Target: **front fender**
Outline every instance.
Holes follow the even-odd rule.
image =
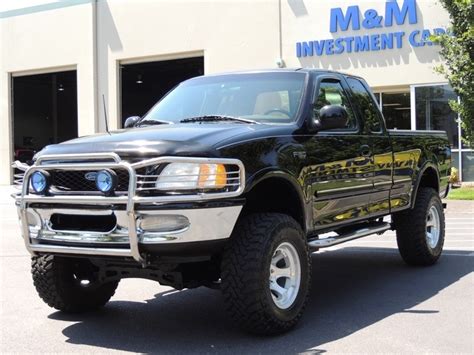
[[[313,225],[312,201],[304,192],[304,188],[296,178],[289,172],[275,167],[273,168],[269,167],[269,168],[262,169],[248,177],[244,194],[250,193],[256,186],[270,179],[277,179],[285,181],[296,193],[299,199],[301,208],[304,214],[306,230],[311,230]],[[280,198],[286,198],[283,194]]]

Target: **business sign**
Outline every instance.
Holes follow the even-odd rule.
[[[404,31],[395,31],[380,33],[369,33],[379,29],[393,29],[407,23],[413,25],[418,24],[418,18],[416,0],[406,0],[400,5],[398,1],[388,0],[385,4],[385,13],[380,15],[376,9],[367,9],[362,13],[358,5],[350,6],[345,9],[333,7],[330,11],[330,32],[336,34],[350,30],[356,31],[364,31],[364,35],[338,36],[332,39],[315,40],[296,42],[296,53],[297,57],[336,55],[345,53],[377,51],[402,48],[406,40],[413,47],[431,46],[435,44],[429,39],[432,34],[443,34],[447,32],[444,28],[424,29],[416,29],[408,33]]]

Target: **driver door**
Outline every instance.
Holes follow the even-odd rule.
[[[313,102],[313,114],[317,117],[321,108],[327,105],[339,105],[344,107],[348,114],[348,120],[345,128],[320,131],[313,135],[306,145],[308,164],[305,168],[305,174],[313,199],[313,213],[314,229],[320,229],[329,228],[342,223],[365,218],[368,213],[369,196],[372,191],[373,165],[370,147],[370,138],[364,135],[354,107],[351,101],[347,84],[343,77],[334,75],[319,77],[316,84]]]

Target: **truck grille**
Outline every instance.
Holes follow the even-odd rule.
[[[52,192],[56,191],[63,192],[69,192],[73,191],[78,192],[96,192],[97,190],[95,180],[87,179],[86,176],[89,173],[93,173],[97,171],[83,170],[77,171],[59,170],[54,171],[50,171],[51,179],[51,186]],[[113,169],[117,175],[118,181],[116,191],[121,191],[123,192],[128,190],[129,176],[128,172],[123,169]]]
[[[65,155],[55,155],[40,157],[32,167],[20,165],[18,161],[15,166],[24,171],[28,171],[29,176],[35,171],[46,171],[49,175],[49,190],[44,195],[44,200],[54,200],[54,195],[63,195],[58,200],[64,199],[64,195],[71,195],[71,199],[77,197],[73,195],[82,195],[100,196],[105,194],[96,188],[96,173],[104,169],[113,170],[117,176],[117,184],[113,192],[104,196],[110,198],[116,195],[124,196],[128,193],[131,175],[136,182],[131,198],[142,199],[148,203],[187,201],[201,201],[207,199],[214,199],[231,197],[240,195],[245,187],[245,171],[241,162],[233,159],[170,157],[162,157],[122,162],[115,153],[98,153],[81,156]],[[219,172],[220,188],[203,187],[199,188],[190,185],[189,189],[178,189],[170,191],[164,188],[160,189],[156,183],[161,178],[162,168],[167,165],[176,162],[182,162],[194,164],[206,163],[213,164],[217,163],[225,165],[225,173]],[[187,177],[191,182],[204,175],[211,182],[217,180],[217,175],[210,173],[202,175],[195,174],[188,175],[166,175],[166,182],[180,182],[183,176]],[[27,194],[36,194],[31,188],[31,182],[24,181],[23,186]],[[14,176],[19,187],[25,173]],[[124,198],[115,200],[124,203]],[[225,184],[222,179],[224,173],[226,179]],[[133,204],[129,199],[128,204]],[[93,201],[103,201],[97,199]]]

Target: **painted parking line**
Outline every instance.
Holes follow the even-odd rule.
[[[456,253],[447,251],[443,251],[442,254],[442,256],[449,256],[468,257],[474,257],[474,252],[466,253],[467,254],[460,253]],[[400,253],[396,250],[392,251],[383,250],[385,251],[375,250],[352,250],[350,251],[365,252],[375,253],[394,254],[398,254]]]
[[[447,230],[446,229],[445,234],[447,237],[456,236],[462,236],[473,237],[473,241],[474,240],[474,236],[472,231],[463,231],[457,230],[459,231],[453,231]]]
[[[337,251],[342,252],[342,251],[349,252],[354,251],[376,253],[382,253],[399,254],[398,248],[377,247],[378,246],[370,247],[346,246],[332,249],[330,248],[325,248],[317,253],[328,252],[333,252]],[[457,246],[456,249],[450,248],[443,249],[443,255],[469,256],[474,256],[474,250],[471,248],[464,248],[460,249]]]
[[[474,230],[474,228],[469,228],[470,227],[466,228],[447,228],[446,231],[448,233],[453,232],[453,231],[457,233],[464,233],[468,234]]]
[[[350,247],[348,248],[342,248],[331,250],[328,249],[317,252],[319,254],[327,252],[336,252],[336,251],[349,253],[353,252],[368,253],[379,253],[384,254],[399,255],[398,249],[388,250],[382,250],[375,248],[364,248]],[[442,256],[453,256],[470,257],[474,257],[474,251],[465,251],[468,253],[459,253],[458,249],[451,251],[448,248],[442,251]]]
[[[463,232],[461,231],[451,231],[448,229],[445,231],[445,235],[448,236],[473,236],[474,239],[474,236],[468,231]],[[394,233],[387,234],[389,233],[385,234],[382,235],[385,237],[394,237],[397,235]]]

